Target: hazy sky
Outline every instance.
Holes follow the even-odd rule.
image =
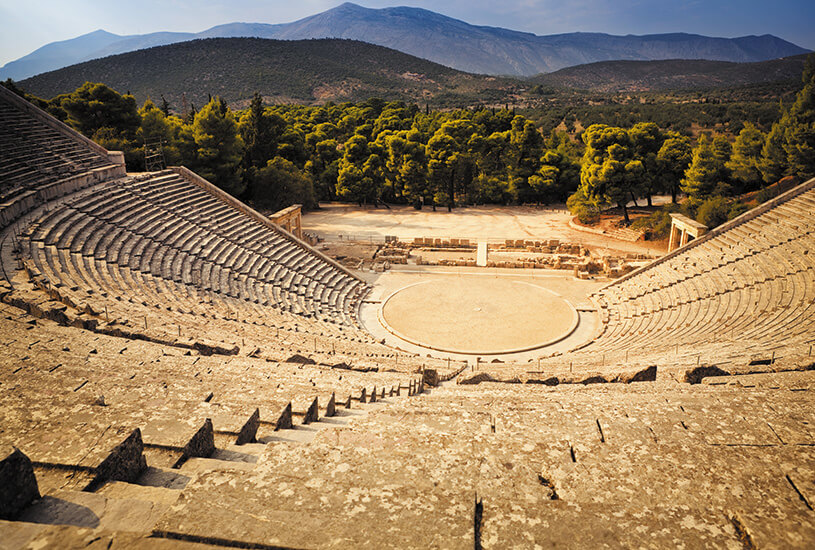
[[[428,9],[475,24],[498,26],[541,34],[581,31],[591,31],[615,34],[643,34],[673,32],[687,32],[713,36],[732,37],[753,34],[773,34],[807,48],[815,49],[815,0],[434,0],[357,0],[357,4],[369,7],[406,5]],[[272,23],[288,22],[320,12],[343,3],[336,0],[128,0],[0,0],[0,65],[20,57],[49,42],[72,38],[100,28],[116,34],[139,34],[165,30],[198,32],[218,24],[236,21]]]

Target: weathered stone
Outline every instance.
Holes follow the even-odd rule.
[[[260,424],[260,413],[257,407],[250,417],[239,431],[237,438],[235,442],[238,445],[242,445],[248,443],[252,443],[256,441],[255,437]]]
[[[428,385],[432,387],[438,386],[439,382],[439,375],[437,370],[433,369],[425,369],[423,375],[423,383]]]
[[[277,420],[275,426],[275,430],[288,429],[292,429],[293,425],[292,420],[292,405],[290,401],[284,408]]]
[[[332,417],[336,415],[335,395],[333,392],[326,407],[326,411],[325,416],[328,417]]]
[[[3,457],[0,461],[0,519],[6,520],[15,519],[19,512],[36,499],[40,497],[37,481],[32,464],[28,457],[17,448],[2,447],[1,451]]]
[[[703,378],[714,376],[727,376],[730,374],[714,365],[705,365],[686,371],[684,377],[684,381],[693,384],[699,384]]]
[[[475,385],[479,384],[483,382],[490,382],[496,380],[488,373],[482,372],[472,376],[468,378],[463,379],[458,383],[464,385]]]
[[[137,479],[147,466],[143,451],[143,444],[141,436],[141,431],[137,428],[121,443],[111,451],[107,458],[96,468],[96,475],[98,480],[107,480],[131,482]]]
[[[312,365],[317,363],[312,359],[299,354],[294,354],[284,361],[290,363],[305,364]]]
[[[627,383],[636,382],[651,381],[655,381],[657,376],[657,366],[653,365],[642,370],[637,372],[630,376],[623,376],[622,381]]]
[[[196,432],[185,446],[182,453],[186,457],[208,457],[214,452],[215,448],[213,425],[211,419],[207,418],[201,428]]]
[[[317,422],[319,419],[319,408],[318,399],[316,396],[313,401],[309,407],[304,417],[303,424],[309,424],[313,422]]]

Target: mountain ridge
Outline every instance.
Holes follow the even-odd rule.
[[[199,106],[205,103],[209,95],[219,95],[232,104],[247,103],[255,91],[260,92],[268,102],[313,104],[328,101],[360,101],[374,96],[417,102],[433,101],[435,105],[468,103],[480,100],[501,100],[523,84],[518,81],[466,73],[380,46],[344,39],[324,39],[289,41],[253,38],[208,38],[149,48],[85,62],[25,79],[19,83],[27,92],[46,98],[73,91],[87,80],[103,83],[120,92],[131,91],[139,103],[150,97],[155,100],[163,95],[172,105],[181,106],[184,99]]]
[[[528,83],[557,88],[575,89],[606,93],[669,90],[706,89],[751,85],[792,80],[799,80],[805,64],[806,54],[767,61],[748,63],[737,63],[721,61],[699,60],[605,61],[565,68],[555,72],[538,75],[527,79]]]
[[[232,22],[214,26],[198,33],[157,32],[140,35],[115,35],[106,32],[104,39],[91,33],[70,40],[50,43],[0,68],[0,79],[11,78],[17,80],[80,62],[145,48],[204,38],[253,37],[289,40],[324,38],[343,38],[363,41],[393,49],[466,72],[496,75],[528,76],[592,62],[617,60],[700,59],[740,62],[755,62],[805,53],[805,49],[772,35],[725,38],[679,33],[622,36],[584,32],[541,35],[498,27],[474,25],[429,10],[402,6],[377,9],[365,8],[352,3],[344,3],[334,8],[288,23],[273,24]],[[62,49],[62,55],[52,55]]]

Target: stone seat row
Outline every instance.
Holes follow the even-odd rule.
[[[9,357],[19,356],[20,368],[0,372],[0,382],[9,390],[0,397],[0,409],[6,429],[0,437],[3,443],[17,446],[47,470],[96,468],[103,456],[89,451],[106,447],[103,443],[124,433],[119,427],[141,425],[145,443],[157,449],[156,457],[165,456],[169,447],[174,461],[207,419],[211,417],[216,435],[240,437],[248,424],[252,441],[257,437],[259,427],[267,426],[266,433],[304,419],[316,402],[324,405],[310,414],[354,401],[365,403],[374,393],[378,397],[418,392],[419,382],[404,375],[367,375],[300,365],[279,364],[272,368],[262,360],[174,355],[157,345],[138,341],[124,341],[120,338],[76,335],[59,354],[53,344],[67,341],[63,333],[72,329],[39,322],[33,328],[6,305],[4,313],[11,312],[17,318],[0,320]],[[38,387],[37,397],[25,397],[28,387]],[[123,366],[115,369],[108,368],[115,363]]]
[[[620,299],[635,297],[664,285],[668,285],[733,263],[812,233],[815,229],[815,219],[809,206],[813,201],[813,191],[807,191],[777,207],[771,211],[776,213],[772,219],[761,216],[735,227],[719,236],[691,249],[687,253],[670,259],[645,272],[635,280],[629,279],[607,289],[607,293]]]
[[[69,260],[62,260],[66,262],[53,270],[75,277],[79,284],[69,288],[70,281],[48,290],[49,296],[59,296],[61,302],[70,306],[69,311],[63,311],[82,323],[92,323],[96,330],[112,333],[140,334],[150,339],[185,346],[190,346],[190,335],[206,334],[208,339],[227,349],[240,348],[245,355],[257,349],[261,357],[277,361],[304,354],[326,364],[345,364],[364,369],[386,369],[413,372],[423,365],[444,370],[444,361],[417,358],[406,354],[397,354],[373,340],[371,336],[359,329],[291,315],[286,312],[215,294],[187,294],[189,287],[127,270],[121,271],[122,281],[130,291],[128,299],[112,299],[107,291],[98,289],[89,293],[84,289],[101,275],[92,275],[95,263],[73,265]],[[38,305],[38,309],[47,309],[54,306]],[[255,312],[247,306],[259,308]]]
[[[73,212],[66,208],[51,213],[42,220],[33,235],[33,239],[65,249],[114,263],[128,263],[132,269],[139,269],[189,284],[193,283],[206,284],[211,280],[217,281],[211,288],[224,290],[220,284],[221,278],[227,284],[239,277],[245,277],[255,282],[280,286],[293,296],[292,302],[299,304],[304,313],[314,313],[315,308],[302,303],[301,297],[319,298],[320,309],[331,315],[329,307],[338,301],[342,303],[340,311],[347,316],[354,308],[350,302],[355,296],[344,291],[351,287],[351,279],[324,262],[319,261],[299,247],[285,246],[285,239],[278,238],[270,261],[252,254],[245,247],[225,238],[210,238],[202,252],[207,259],[198,258],[183,251],[190,248],[189,242],[198,244],[208,237],[207,230],[190,223],[182,224],[168,235],[161,232],[168,222],[168,213],[160,212],[152,216],[137,216],[146,220],[139,223],[110,219],[111,223],[103,221],[107,216],[104,206],[122,194],[114,189],[84,197],[87,204],[71,204]],[[325,286],[340,289],[329,303],[324,300],[330,292]],[[213,269],[217,264],[224,277],[213,277]],[[251,291],[242,297],[255,300],[258,292]],[[175,181],[179,189],[185,186],[184,182]],[[255,227],[252,236],[263,229]],[[177,237],[184,238],[182,242],[173,241]]]

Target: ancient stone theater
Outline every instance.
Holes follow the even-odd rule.
[[[812,548],[815,544],[815,240],[815,180],[810,180],[593,291],[579,304],[527,284],[523,301],[512,297],[522,284],[500,279],[461,289],[462,307],[433,310],[437,281],[376,293],[366,279],[183,167],[148,173],[126,173],[121,153],[107,151],[0,86],[0,360],[0,548],[523,548]],[[395,333],[426,346],[428,353],[398,346],[366,328],[366,307]],[[443,336],[437,321],[465,308],[474,320],[470,337]],[[459,356],[504,350],[538,353],[533,359],[471,360]],[[541,329],[540,338],[515,342],[502,327],[507,321]],[[481,298],[489,291],[507,296],[505,304]]]

